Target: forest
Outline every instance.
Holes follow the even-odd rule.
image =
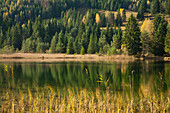
[[[157,56],[161,56],[170,54],[170,26],[164,16],[170,15],[170,0],[0,0],[0,53],[11,53],[15,52],[32,53],[56,53],[79,54],[105,54],[109,55],[116,54],[142,55],[146,55],[151,54]],[[128,19],[126,16],[126,11],[133,11],[138,13],[136,18],[132,13]],[[145,14],[147,13],[151,14],[155,18],[149,19]],[[125,30],[122,30],[121,27],[123,22],[127,22],[125,26]],[[151,24],[147,30],[146,21],[149,21]],[[142,26],[138,26],[138,21],[142,21]],[[112,13],[112,11],[116,11],[116,14]],[[83,8],[83,11],[79,10]]]

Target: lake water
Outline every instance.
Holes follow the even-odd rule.
[[[137,93],[143,89],[150,91],[157,92],[169,92],[170,86],[170,62],[150,62],[146,61],[128,62],[129,63],[123,62],[113,62],[107,61],[109,62],[56,62],[52,63],[32,62],[27,63],[23,62],[0,62],[0,91],[5,90],[5,88],[15,88],[17,87],[32,88],[36,86],[41,87],[51,86],[55,89],[56,88],[80,88],[92,90],[98,88],[104,90],[108,88],[111,91],[128,91],[130,87],[134,89],[132,90]]]

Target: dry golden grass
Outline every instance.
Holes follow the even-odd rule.
[[[57,92],[53,90],[50,86],[40,90],[33,93],[32,94],[29,88],[28,91],[20,90],[19,89],[19,93],[9,89],[5,91],[1,94],[0,107],[0,112],[12,112],[10,113],[19,112],[42,112],[40,113],[49,112],[62,112],[60,113],[67,112],[119,112],[127,112],[125,113],[132,112],[155,112],[153,113],[159,112],[163,113],[166,112],[170,112],[170,102],[169,97],[165,97],[161,92],[160,96],[153,93],[148,94],[150,95],[144,95],[141,93],[139,94],[142,94],[138,96],[134,96],[130,91],[129,95],[128,93],[118,92],[110,92],[109,90],[103,91],[99,89],[97,89],[94,91],[88,91],[85,89],[77,90],[77,91],[70,89],[68,89],[65,93],[57,88]]]

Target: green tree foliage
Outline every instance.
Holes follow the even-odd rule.
[[[164,18],[163,16],[160,22],[156,31],[155,30],[154,38],[152,46],[152,52],[154,55],[161,56],[165,53],[165,48],[164,50],[165,44],[165,39],[167,31],[167,21],[164,20]],[[154,23],[154,25],[158,25],[156,24]],[[154,22],[156,22],[155,20]]]
[[[83,46],[81,48],[80,54],[83,55],[85,54],[85,50]]]
[[[17,24],[11,28],[11,34],[12,40],[12,44],[14,47],[15,48],[21,49],[22,41],[21,28],[20,24]]]
[[[51,42],[50,51],[53,53],[55,53],[57,41],[58,33],[56,31],[56,33],[53,37],[52,41]]]
[[[152,0],[151,9],[151,13],[154,14],[161,12],[160,11],[160,4],[159,0]]]
[[[138,19],[143,20],[144,18],[144,14],[146,11],[147,5],[146,1],[148,0],[142,0],[140,6],[138,10],[137,17]]]
[[[165,40],[165,53],[166,51],[169,55],[170,53],[170,25],[168,25],[168,28]]]
[[[74,40],[73,37],[70,36],[68,41],[67,48],[67,54],[73,54],[74,53],[74,49],[73,44]]]
[[[99,53],[106,53],[107,52],[106,49],[107,46],[105,45],[108,45],[106,38],[106,34],[105,36],[104,32],[102,32],[98,42],[98,45],[100,49],[99,48]]]
[[[3,31],[1,29],[0,32],[0,47],[1,49],[3,44],[4,38]]]
[[[115,45],[116,49],[121,49],[122,41],[122,31],[119,25],[118,32],[118,33],[116,37],[118,38],[116,40],[115,38],[116,47]]]
[[[118,25],[122,25],[122,18],[120,14],[120,9],[118,9],[117,12],[116,21],[115,19],[116,23],[117,27]]]
[[[142,53],[143,55],[147,54],[147,56],[150,51],[150,45],[151,47],[150,42],[151,44],[150,38],[148,32],[144,31],[145,32],[142,32],[140,36],[142,45]]]
[[[90,41],[88,47],[87,53],[90,54],[94,54],[95,53],[94,46],[95,46],[94,43],[94,38],[93,34],[90,34]]]
[[[137,55],[136,54],[141,52],[141,47],[140,49],[141,44],[140,41],[140,37],[139,37],[141,33],[140,34],[140,30],[137,23],[136,18],[132,15],[131,15],[127,22],[124,35],[124,39],[126,46],[127,49],[129,54],[133,55]]]
[[[64,51],[63,37],[63,33],[62,30],[61,30],[58,37],[58,42],[56,46],[56,52],[59,53],[63,53]]]
[[[166,9],[165,9],[167,14],[170,14],[170,0],[168,0],[166,4]]]

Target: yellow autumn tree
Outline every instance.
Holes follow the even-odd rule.
[[[121,18],[123,15],[124,8],[120,8],[120,12]]]
[[[153,21],[148,18],[146,18],[143,23],[140,30],[141,30],[141,32],[147,31],[149,34],[149,32],[153,32]]]
[[[110,25],[114,24],[114,13],[113,15],[110,11],[106,11],[105,13],[106,23],[110,24]]]
[[[95,19],[97,24],[101,23],[100,22],[100,17],[98,13],[97,12],[96,17]]]

